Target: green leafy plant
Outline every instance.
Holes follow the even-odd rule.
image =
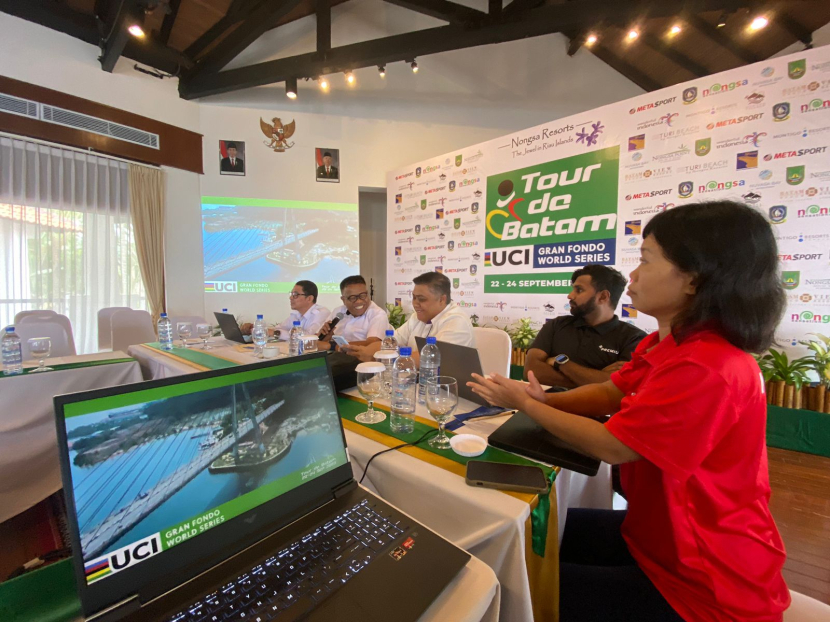
[[[406,317],[403,308],[400,306],[396,306],[390,303],[386,303],[386,308],[389,322],[394,329],[400,328],[406,320]]]
[[[478,324],[479,317],[475,314],[470,315],[470,320],[473,327],[479,327],[479,322]]]
[[[813,352],[812,356],[812,360],[808,359],[811,368],[818,374],[819,380],[824,386],[830,389],[830,337],[816,333],[811,333],[818,338],[807,341],[800,341],[801,344],[805,345]]]
[[[511,338],[512,342],[514,348],[518,348],[522,350],[527,350],[535,338],[538,332],[532,328],[530,318],[523,318],[518,321],[517,326],[511,328],[505,327],[504,329]]]
[[[756,357],[766,382],[776,382],[783,381],[789,385],[793,385],[798,392],[804,384],[809,384],[807,373],[812,367],[812,361],[805,357],[790,361],[785,353],[770,348],[769,353],[760,357]]]

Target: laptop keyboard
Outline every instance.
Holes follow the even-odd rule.
[[[410,527],[405,518],[393,517],[386,508],[379,507],[373,500],[364,500],[308,533],[276,554],[169,618],[165,622],[264,622],[274,620],[285,622],[298,619],[365,568],[379,552],[398,539]]]

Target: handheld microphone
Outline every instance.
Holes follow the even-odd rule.
[[[333,330],[340,320],[342,320],[348,312],[345,313],[341,312],[336,315],[330,322],[330,329],[332,333]],[[321,341],[324,337],[324,333],[321,332],[318,337]]]

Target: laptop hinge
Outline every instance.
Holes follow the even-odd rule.
[[[111,622],[123,619],[125,617],[140,610],[141,606],[137,595],[133,595],[96,613],[86,619],[87,622]]]
[[[352,479],[344,483],[333,489],[333,495],[334,499],[337,499],[357,488],[357,482],[353,479]]]

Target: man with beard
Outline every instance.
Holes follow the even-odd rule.
[[[570,316],[561,316],[545,323],[528,351],[524,371],[525,381],[532,370],[540,383],[561,388],[572,388],[588,384],[605,382],[610,379],[611,373],[619,369],[631,359],[632,353],[638,344],[646,335],[642,330],[619,320],[614,311],[626,286],[626,280],[618,270],[602,265],[589,265],[575,271],[572,276],[572,289],[568,296],[570,303]]]

